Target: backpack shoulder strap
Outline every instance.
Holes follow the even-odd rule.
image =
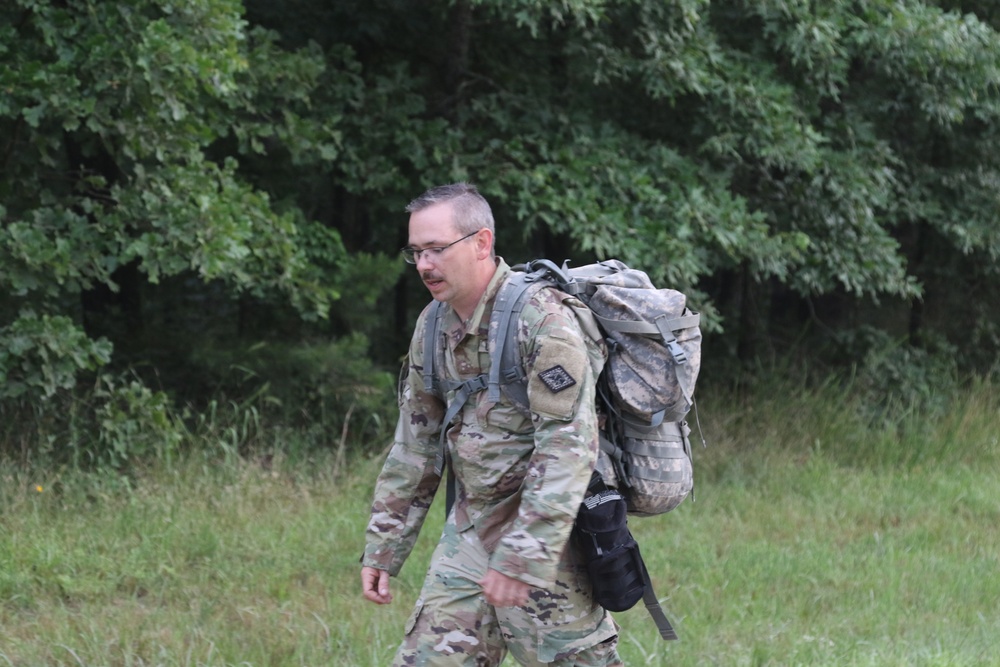
[[[441,302],[433,301],[429,306],[425,324],[423,347],[423,367],[421,372],[425,391],[437,397],[446,404],[446,411],[442,421],[439,438],[440,446],[435,462],[435,472],[441,474],[444,469],[446,452],[445,437],[448,426],[471,396],[486,387],[486,378],[485,373],[466,381],[453,381],[441,377],[441,368],[443,363],[441,337],[441,324],[445,312]],[[455,391],[452,401],[448,402],[447,393]]]
[[[451,381],[441,377],[440,367],[443,363],[441,344],[441,324],[445,311],[440,302],[433,301],[428,310],[424,328],[422,377],[425,390],[447,403],[440,434],[440,445],[435,464],[435,471],[441,475],[445,466],[446,451],[445,434],[448,426],[469,399],[481,390],[487,390],[487,399],[494,402],[500,401],[501,389],[521,412],[528,412],[527,383],[517,339],[520,316],[530,290],[555,284],[548,278],[557,272],[556,278],[565,276],[553,263],[543,260],[538,267],[530,263],[524,271],[514,270],[499,291],[490,319],[488,345],[491,363],[489,372],[463,382]],[[447,392],[455,391],[452,401],[447,401]]]
[[[514,405],[523,412],[528,413],[527,383],[517,339],[521,313],[532,292],[543,287],[554,285],[549,279],[552,269],[548,266],[534,267],[535,263],[530,263],[523,272],[514,270],[498,297],[491,318],[490,328],[491,344],[490,350],[491,362],[488,386],[488,400],[499,401],[501,388]],[[546,265],[555,266],[546,261]]]
[[[439,353],[437,342],[439,337],[443,312],[439,301],[434,300],[430,303],[425,321],[425,326],[423,342],[423,364],[422,373],[424,388],[426,392],[434,394],[443,399],[444,395],[440,385],[437,369],[440,361],[438,357]]]
[[[439,446],[434,469],[439,475],[443,475],[447,462],[447,447],[445,441],[447,427],[474,393],[487,389],[489,401],[499,402],[502,383],[506,391],[514,391],[512,401],[520,408],[527,409],[527,391],[523,369],[518,351],[516,330],[526,291],[539,279],[520,272],[513,272],[498,294],[491,317],[489,327],[490,372],[463,382],[443,380],[440,369],[443,362],[440,335],[444,311],[441,302],[433,301],[428,310],[424,328],[422,377],[425,390],[447,403],[439,437]],[[456,496],[454,475],[449,471],[446,487],[446,514],[450,512]],[[446,392],[455,391],[452,401],[448,402]]]
[[[516,350],[517,346],[516,331],[519,314],[523,307],[522,297],[531,284],[526,273],[512,272],[507,282],[500,290],[493,309],[489,326],[489,346],[491,362],[487,387],[487,397],[490,402],[500,401],[501,368],[510,356],[510,349]]]

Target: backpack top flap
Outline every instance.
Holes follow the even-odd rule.
[[[699,316],[687,309],[685,294],[671,289],[656,289],[644,272],[629,268],[616,259],[567,271],[579,287],[579,294],[595,315],[606,332],[611,352],[605,373],[616,405],[628,416],[635,417],[647,424],[682,420],[693,405],[693,392],[701,363]]]
[[[657,289],[644,272],[630,268],[618,260],[609,260],[576,268],[558,267],[548,260],[536,260],[524,266],[517,266],[507,284],[501,289],[491,318],[489,342],[492,356],[501,363],[492,363],[488,378],[477,379],[476,389],[487,388],[490,401],[497,401],[502,390],[521,410],[527,410],[525,376],[517,345],[517,330],[521,309],[531,291],[547,286],[554,287],[583,301],[604,332],[610,350],[605,370],[616,413],[635,426],[656,426],[664,422],[681,421],[693,405],[693,393],[701,362],[700,316],[686,308],[686,295],[673,289]],[[429,387],[437,372],[425,367],[425,382]],[[583,328],[592,337],[599,335],[592,325]]]

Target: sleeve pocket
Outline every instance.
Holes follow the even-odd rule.
[[[548,337],[541,342],[539,353],[529,374],[528,391],[530,410],[542,416],[566,421],[575,414],[580,393],[590,369],[586,349],[580,340],[572,341],[564,338]]]

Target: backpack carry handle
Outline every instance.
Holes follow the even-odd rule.
[[[547,259],[536,259],[527,263],[528,272],[532,275],[527,279],[531,282],[540,278],[552,277],[561,289],[569,285],[572,281],[567,273],[553,262]]]

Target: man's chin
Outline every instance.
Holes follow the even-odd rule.
[[[444,298],[447,291],[447,284],[443,281],[428,282],[426,280],[424,283],[432,297],[436,300],[442,301],[447,300]]]

